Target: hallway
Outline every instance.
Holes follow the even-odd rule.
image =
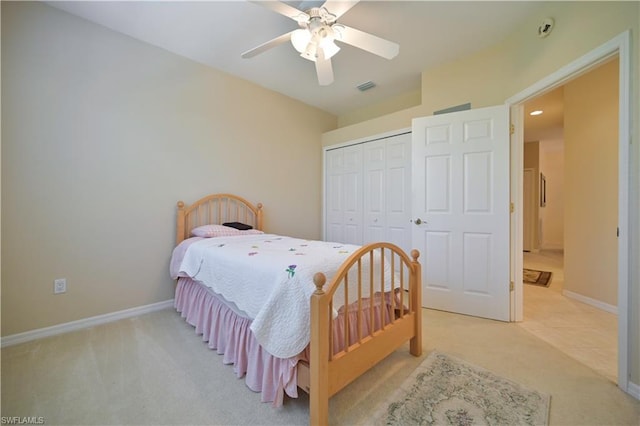
[[[564,282],[563,263],[563,255],[562,251],[542,250],[538,253],[524,252],[524,268],[549,271],[553,273],[549,288],[524,284],[524,321],[518,323],[521,327],[575,359],[581,362],[617,384],[617,315],[602,310],[562,295]]]

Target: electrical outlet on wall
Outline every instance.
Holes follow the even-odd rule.
[[[67,292],[66,291],[66,278],[60,278],[54,280],[54,294],[58,294]]]

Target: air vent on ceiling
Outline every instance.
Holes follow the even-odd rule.
[[[366,81],[368,82],[361,83],[361,84],[357,86],[357,89],[363,92],[372,88],[376,86],[376,84],[375,83],[371,81]]]

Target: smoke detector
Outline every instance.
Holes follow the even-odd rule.
[[[554,22],[553,18],[545,18],[542,22],[538,28],[538,36],[541,38],[547,37],[551,32],[554,26]]]

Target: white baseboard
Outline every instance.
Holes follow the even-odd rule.
[[[61,324],[7,336],[0,339],[0,348],[6,347],[38,339],[52,336],[99,325],[156,311],[174,306],[174,299],[137,307],[115,312],[96,316]]]
[[[630,395],[638,400],[640,400],[640,385],[636,384],[632,382],[629,382],[627,391],[629,395]]]
[[[566,290],[562,290],[562,294],[570,298],[577,300],[581,302],[595,307],[613,314],[618,314],[618,310],[617,306],[611,305],[595,299],[593,299],[583,295]]]

